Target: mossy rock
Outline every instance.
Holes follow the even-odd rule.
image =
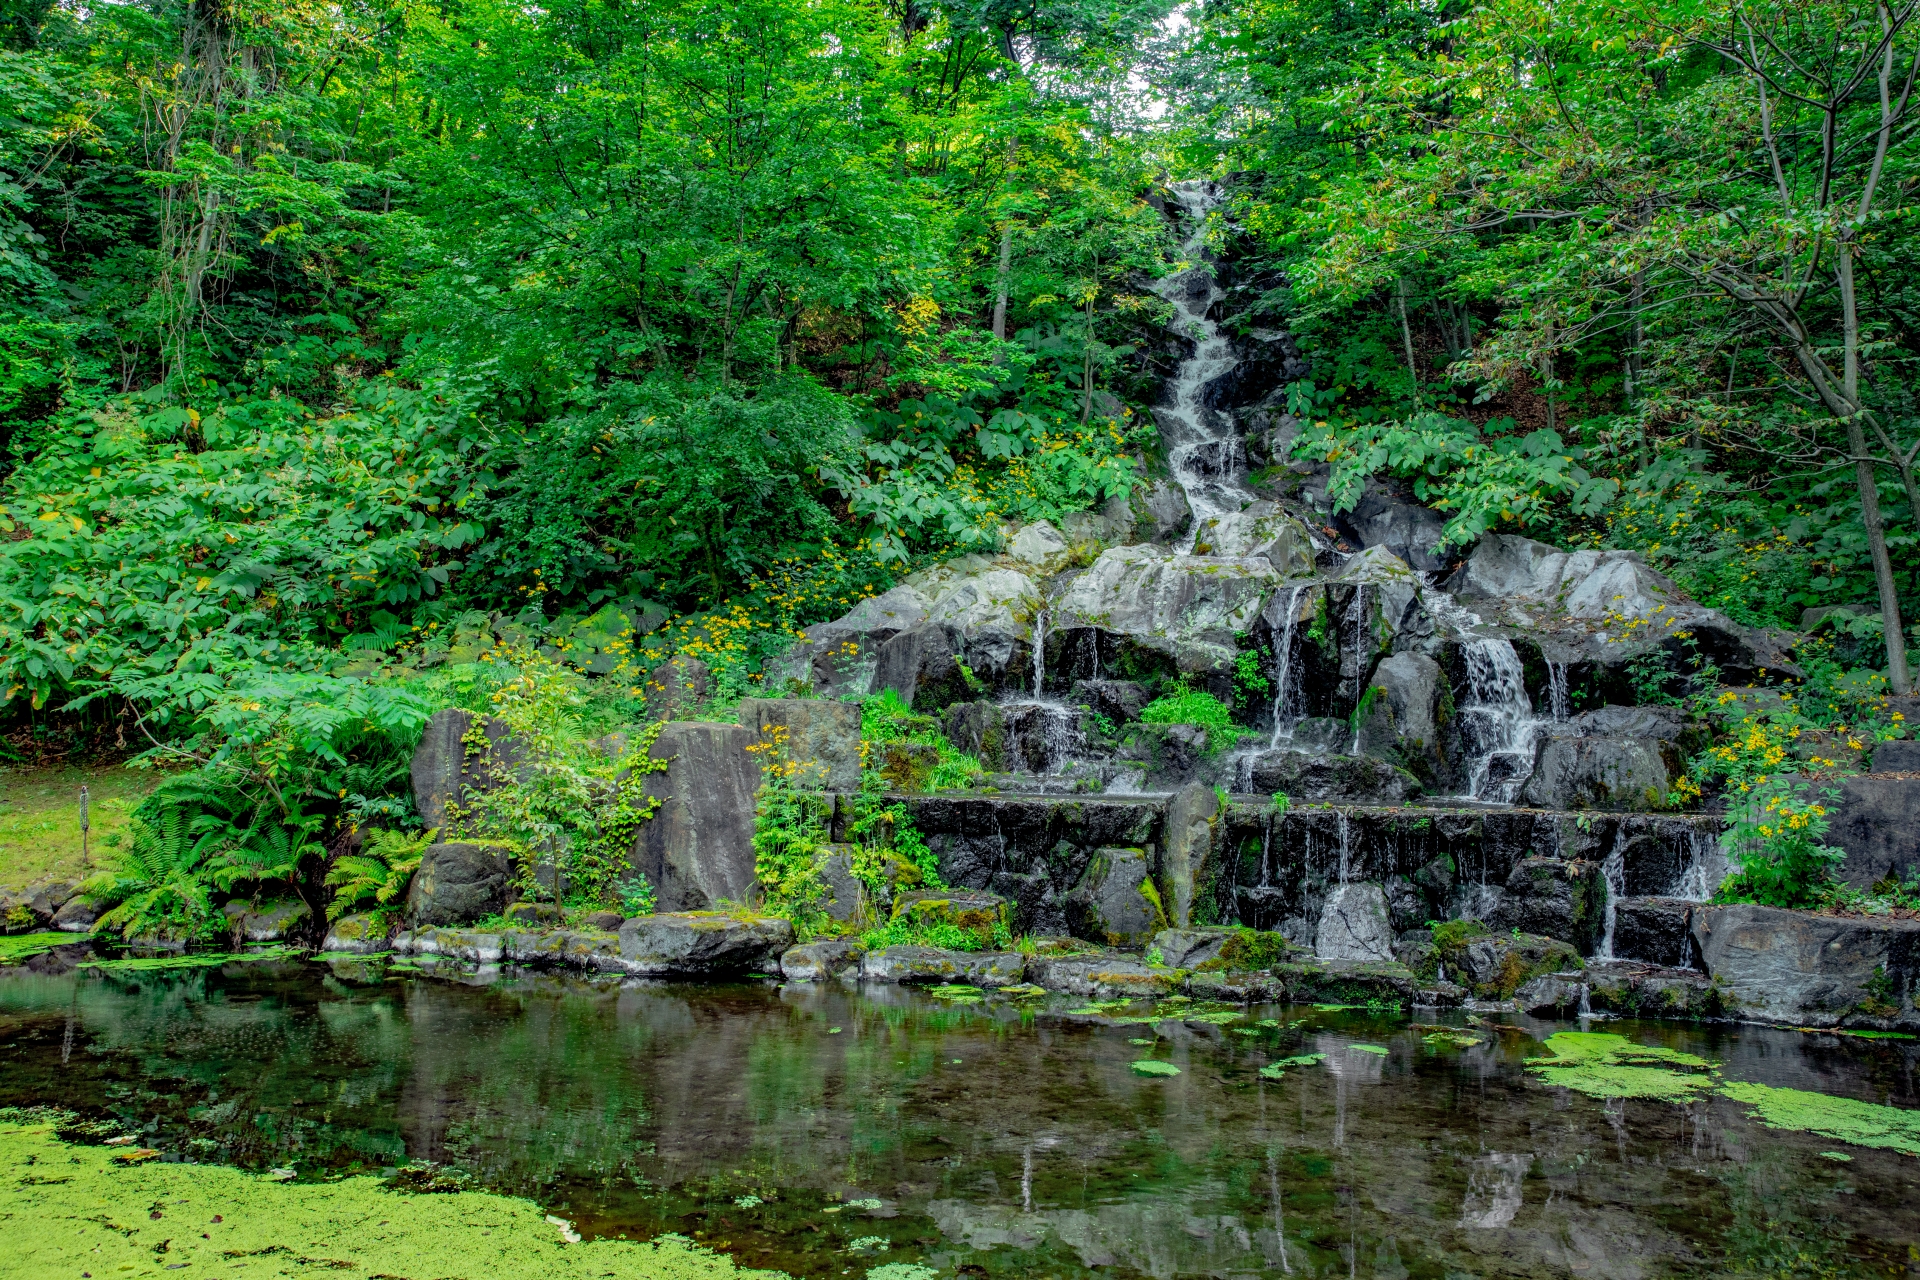
[[[1006,928],[1007,905],[1004,899],[990,892],[960,889],[917,889],[896,894],[891,919],[917,927],[948,925],[978,937],[984,946],[992,946],[997,936],[1003,936]]]
[[[892,791],[904,793],[921,793],[927,790],[933,773],[940,761],[939,749],[931,745],[908,742],[892,742],[884,746],[878,771]]]

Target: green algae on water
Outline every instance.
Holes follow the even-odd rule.
[[[1258,1073],[1261,1077],[1271,1080],[1277,1080],[1283,1078],[1287,1069],[1300,1066],[1309,1066],[1324,1060],[1326,1055],[1322,1053],[1312,1053],[1280,1059],[1261,1068]]]
[[[1365,1052],[1382,1056],[1387,1056],[1390,1051],[1385,1047],[1373,1044],[1357,1043],[1349,1046],[1350,1050]]]
[[[1568,1088],[1598,1098],[1648,1098],[1684,1103],[1714,1091],[1713,1064],[1698,1056],[1660,1047],[1637,1045],[1619,1035],[1591,1032],[1560,1032],[1549,1037],[1545,1045],[1555,1056],[1531,1060],[1525,1065],[1549,1084]]]
[[[0,966],[16,964],[51,950],[55,947],[85,940],[71,933],[49,931],[31,933],[0,937]]]
[[[1130,1065],[1132,1071],[1138,1075],[1150,1077],[1171,1077],[1181,1074],[1180,1069],[1171,1063],[1159,1060],[1148,1059],[1134,1061]]]
[[[238,953],[182,953],[172,955],[89,960],[78,966],[82,970],[109,972],[153,972],[218,967],[233,963],[243,963],[286,958],[298,954],[292,947],[275,946],[257,951]]]
[[[43,1123],[0,1123],[0,1221],[35,1224],[35,1230],[11,1230],[5,1254],[7,1274],[47,1277],[157,1272],[156,1250],[165,1250],[166,1266],[195,1275],[261,1258],[283,1277],[464,1275],[499,1280],[737,1280],[785,1280],[782,1272],[739,1269],[731,1260],[671,1234],[645,1244],[611,1238],[571,1244],[530,1200],[467,1190],[434,1196],[397,1195],[372,1176],[317,1183],[279,1182],[229,1167],[150,1161],[116,1168],[105,1148],[65,1144]]]
[[[1859,1100],[1741,1081],[1729,1081],[1720,1088],[1726,1096],[1755,1109],[1748,1113],[1771,1129],[1798,1131],[1866,1147],[1891,1150],[1920,1157],[1920,1111],[1900,1109]]]

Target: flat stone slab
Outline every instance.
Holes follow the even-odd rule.
[[[390,950],[393,919],[391,915],[381,918],[366,914],[343,916],[330,925],[320,950],[329,953],[371,954]]]
[[[1691,912],[1691,933],[1702,963],[1723,994],[1729,1015],[1760,1021],[1822,1027],[1855,1026],[1920,1031],[1920,1011],[1915,1008],[1916,987],[1920,985],[1920,921],[1871,917],[1833,916],[1746,904],[1700,905]]]
[[[858,941],[847,939],[832,939],[803,944],[790,948],[780,958],[782,975],[792,981],[821,981],[844,975],[858,977],[865,949]]]
[[[1228,940],[1236,934],[1234,928],[1221,926],[1203,926],[1192,928],[1180,928],[1164,930],[1154,936],[1151,947],[1158,950],[1166,967],[1174,969],[1192,969],[1203,963],[1216,959]]]
[[[959,952],[930,947],[908,945],[884,948],[869,952],[861,960],[860,977],[874,981],[910,984],[966,983],[983,987],[1001,987],[1019,984],[1026,979],[1027,958],[1016,952]]]
[[[1028,976],[1035,984],[1054,991],[1089,998],[1146,997],[1172,995],[1178,987],[1179,975],[1168,969],[1151,968],[1136,958],[1109,953],[1096,955],[1031,958],[1027,965]]]
[[[652,976],[709,976],[775,969],[781,955],[795,943],[791,922],[778,917],[722,915],[717,913],[687,912],[635,917],[624,922],[617,937],[621,967],[630,973]]]

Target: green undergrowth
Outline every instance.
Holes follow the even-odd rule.
[[[420,1196],[394,1190],[373,1176],[318,1183],[287,1182],[222,1166],[147,1161],[120,1167],[107,1147],[66,1144],[55,1136],[53,1122],[0,1123],[0,1220],[33,1226],[11,1229],[1,1270],[21,1277],[160,1274],[163,1266],[199,1274],[252,1262],[284,1277],[359,1276],[485,1276],[492,1280],[550,1280],[613,1277],[617,1280],[783,1280],[783,1272],[739,1269],[732,1261],[671,1234],[647,1243],[607,1239],[568,1244],[570,1230],[530,1201],[476,1190]]]
[[[46,952],[57,946],[81,940],[73,934],[44,931],[0,937],[0,966],[16,964]]]
[[[964,790],[973,787],[986,772],[978,758],[959,750],[941,730],[937,718],[914,712],[895,690],[885,689],[862,700],[863,789],[916,792]],[[920,751],[888,751],[894,746],[925,749]]]

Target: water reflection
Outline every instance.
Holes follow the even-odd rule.
[[[1731,1101],[1606,1103],[1540,1085],[1522,1070],[1546,1024],[1480,1029],[1480,1045],[1434,1048],[1403,1020],[1353,1011],[1262,1008],[1230,1027],[1199,1020],[1124,1025],[989,1004],[955,1006],[900,990],[587,984],[531,978],[478,986],[293,964],[134,980],[0,977],[0,1105],[54,1102],[117,1118],[172,1155],[321,1172],[438,1160],[499,1189],[533,1196],[593,1232],[647,1236],[674,1229],[795,1275],[843,1276],[889,1260],[1010,1276],[1654,1276],[1729,1273],[1904,1274],[1920,1229],[1912,1158],[1860,1148],[1846,1164],[1820,1156],[1833,1142],[1762,1129]],[[1618,1029],[1722,1062],[1727,1076],[1913,1106],[1911,1047],[1755,1030],[1646,1025]],[[1260,1065],[1312,1052],[1324,1060],[1263,1081]],[[1178,1077],[1142,1078],[1128,1064],[1145,1055],[1174,1063]]]

